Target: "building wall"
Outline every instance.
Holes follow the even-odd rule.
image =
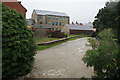
[[[47,15],[49,16],[44,16],[46,17],[45,20],[47,23],[48,24],[52,26],[64,26],[64,25],[69,23],[69,17],[59,16],[53,16]],[[56,22],[58,22],[58,25],[56,25]],[[52,24],[54,21],[54,25]]]
[[[36,13],[34,11],[32,14],[32,19],[34,19],[35,23],[38,23],[38,17]]]
[[[49,37],[49,36],[51,33],[50,29],[34,29],[32,30],[36,33],[35,34],[34,33],[35,37],[40,38],[45,38]]]
[[[68,27],[66,26],[64,26],[61,31],[62,32],[63,32],[68,35],[70,34],[70,31]]]
[[[44,15],[37,15],[38,24],[39,24],[43,25],[46,24],[46,16]],[[42,21],[42,24],[41,23]]]
[[[70,30],[70,34],[92,34],[93,30]]]
[[[22,14],[23,14],[24,18],[26,15],[27,10],[21,5],[21,2],[2,2],[2,3],[10,8],[15,9],[16,10]]]
[[[47,15],[38,15],[34,12],[36,11],[33,11],[32,16],[32,17],[35,21],[37,24],[46,25],[51,25],[52,27],[51,31],[52,30],[54,30],[58,31],[62,29],[65,24],[69,24],[69,17],[67,16],[61,16]]]

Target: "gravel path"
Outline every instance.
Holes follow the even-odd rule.
[[[84,76],[84,77],[89,78],[94,75],[93,68],[90,68],[86,67],[86,66],[82,60],[82,58],[85,54],[86,50],[91,49],[91,47],[85,45],[88,44],[87,38],[81,38],[76,40],[70,41],[69,41],[60,45],[47,49],[46,50],[38,51],[35,57],[36,57],[34,65],[34,69],[31,71],[32,72],[25,77],[32,78],[80,78]]]

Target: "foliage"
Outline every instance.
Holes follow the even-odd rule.
[[[99,12],[95,18],[96,18],[96,19],[93,24],[94,24],[95,28],[99,28],[97,29],[102,30],[106,28],[114,28],[117,24],[115,19],[117,18],[117,10],[110,9],[106,7],[105,7],[101,9],[100,8]]]
[[[93,23],[94,27],[97,28],[96,34],[94,33],[97,37],[97,34],[101,31],[105,29],[112,28],[114,31],[116,35],[114,36],[118,37],[118,33],[117,35],[118,31],[117,32],[118,28],[118,24],[120,24],[118,18],[119,18],[119,14],[118,10],[120,9],[119,5],[120,7],[120,2],[107,2],[105,7],[99,10],[98,14],[97,15],[95,18],[96,18]]]
[[[87,62],[87,66],[93,66],[94,68],[95,74],[97,74],[93,77],[104,78],[106,76],[108,76],[110,78],[120,78],[120,73],[119,75],[120,69],[120,55],[119,53],[120,49],[118,49],[120,45],[120,35],[118,33],[120,24],[119,20],[120,22],[120,14],[119,16],[120,10],[120,1],[118,2],[107,2],[105,7],[99,10],[99,11],[96,17],[94,18],[96,18],[93,23],[94,27],[97,29],[95,33],[92,34],[93,37],[96,36],[100,39],[98,40],[89,40],[90,43],[93,48],[92,50],[88,50],[87,53],[83,59],[86,64]]]
[[[114,35],[113,34],[112,29],[107,29],[103,30],[103,31],[99,33],[100,40],[99,41],[99,45],[93,47],[93,49],[87,51],[86,54],[83,59],[84,62],[87,63],[87,66],[94,67],[94,71],[96,75],[93,77],[101,78],[105,78],[103,77],[108,76],[110,78],[115,78],[115,71],[118,66],[118,63],[116,62],[118,57],[116,56],[119,54],[118,51],[118,46],[116,42],[115,43],[115,39],[113,39]],[[90,40],[91,45],[92,44],[95,44],[95,41]]]
[[[64,34],[64,38],[65,36],[67,39],[68,35],[69,34]]]
[[[90,47],[91,45],[93,49],[96,49],[99,44],[97,43],[100,43],[96,40],[92,38],[88,38],[89,43],[90,41]]]
[[[34,59],[35,51],[35,47],[34,43],[33,32],[27,28],[26,19],[21,15],[23,14],[21,14],[15,10],[9,8],[4,5],[2,5],[2,26],[3,24],[2,33],[2,38],[3,36],[2,43],[3,43],[2,46],[2,69],[3,67],[2,72],[2,77],[5,78],[14,78],[26,75],[27,74],[31,71]]]

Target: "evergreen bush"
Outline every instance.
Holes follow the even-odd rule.
[[[2,4],[2,27],[3,25],[2,32],[2,77],[5,78],[15,78],[23,76],[27,74],[31,71],[34,59],[34,56],[36,52],[35,51],[34,39],[33,32],[29,29],[27,28],[27,24],[26,20],[21,13],[20,13],[15,10],[9,8]]]

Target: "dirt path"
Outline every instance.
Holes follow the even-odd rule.
[[[94,75],[93,68],[90,68],[86,67],[86,66],[82,60],[82,58],[84,55],[86,51],[86,50],[90,49],[90,47],[85,45],[88,44],[87,38],[81,38],[76,40],[70,41],[69,41],[58,46],[53,47],[45,50],[39,51],[37,52],[33,71],[26,77],[32,78],[30,77],[35,78],[80,78],[84,76],[84,77],[89,78]]]

